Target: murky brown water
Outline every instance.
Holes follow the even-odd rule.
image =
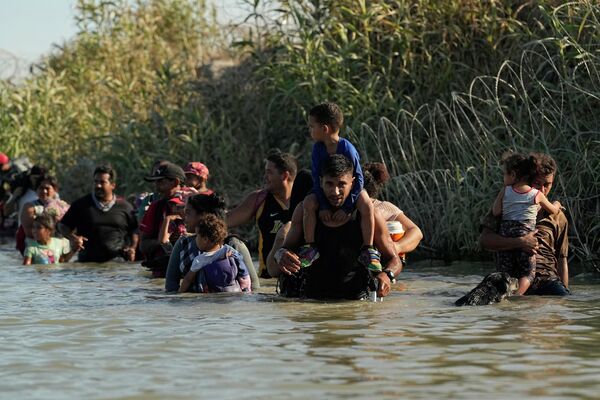
[[[532,297],[514,299],[492,307],[456,308],[451,303],[479,281],[485,269],[480,265],[460,265],[455,268],[410,268],[403,276],[404,291],[396,291],[382,303],[352,302],[327,303],[286,301],[275,297],[273,283],[264,280],[264,289],[258,295],[208,295],[164,296],[161,280],[153,280],[137,265],[122,264],[98,265],[67,264],[57,267],[25,267],[5,245],[0,252],[2,275],[0,282],[0,398],[132,399],[179,398],[251,399],[255,398],[318,399],[376,398],[381,399],[532,398],[556,399],[597,398],[600,392],[600,286],[582,277],[573,281],[574,295],[568,298]]]

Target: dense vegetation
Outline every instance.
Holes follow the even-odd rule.
[[[205,161],[211,169],[213,186],[228,193],[232,201],[260,183],[263,154],[274,146],[298,154],[306,167],[309,151],[304,110],[325,98],[340,103],[346,114],[346,132],[358,146],[367,161],[384,160],[395,176],[386,193],[424,229],[424,248],[445,259],[477,254],[478,219],[486,212],[501,182],[498,158],[505,149],[548,151],[558,160],[560,171],[553,195],[566,204],[572,224],[572,250],[581,260],[592,260],[600,250],[600,150],[599,79],[600,7],[593,2],[558,2],[434,0],[342,0],[253,2],[254,8],[243,26],[220,26],[204,1],[180,0],[78,1],[78,35],[36,66],[34,75],[19,86],[6,82],[0,86],[0,144],[9,154],[24,154],[54,169],[65,186],[63,195],[70,198],[85,191],[90,167],[101,159],[110,161],[119,169],[122,193],[144,189],[142,178],[155,158],[166,158],[182,163],[191,159]]]

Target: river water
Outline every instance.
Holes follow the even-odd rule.
[[[273,282],[265,281],[260,293],[252,295],[164,295],[162,280],[153,280],[139,265],[120,263],[100,265],[71,264],[23,267],[13,251],[5,245],[0,250],[0,263],[3,277],[0,282],[0,397],[38,399],[138,399],[181,398],[252,399],[256,398],[317,399],[385,399],[410,398],[419,399],[542,398],[547,399],[598,398],[600,391],[600,282],[584,275],[573,279],[574,295],[567,298],[539,297],[515,298],[494,306],[455,308],[452,302],[475,285],[491,266],[480,264],[434,267],[423,265],[406,269],[394,292],[381,303],[292,301],[276,298]]]

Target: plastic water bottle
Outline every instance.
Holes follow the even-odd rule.
[[[378,281],[374,280],[373,283],[372,287],[370,288],[371,290],[369,294],[369,300],[373,302],[377,302],[378,297],[377,294],[378,285]]]

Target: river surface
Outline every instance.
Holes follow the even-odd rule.
[[[598,398],[600,394],[600,283],[589,274],[573,278],[573,297],[517,297],[493,306],[458,308],[452,302],[477,284],[491,266],[482,264],[461,264],[449,267],[415,266],[406,269],[392,294],[381,303],[290,301],[277,298],[273,282],[265,280],[258,295],[164,295],[162,280],[153,280],[139,265],[122,263],[24,267],[7,244],[0,248],[0,388],[1,399],[155,399],[164,398],[199,399],[252,399],[256,398],[317,399],[471,399],[540,398],[549,399]]]

